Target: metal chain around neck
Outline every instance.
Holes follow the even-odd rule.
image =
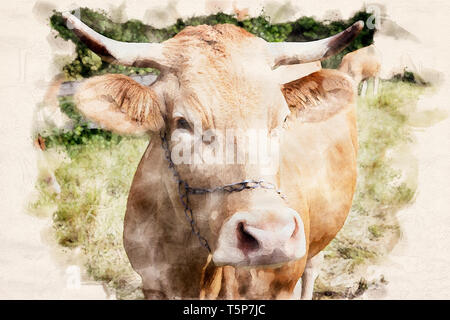
[[[200,244],[204,247],[211,253],[211,249],[206,239],[200,233],[200,231],[196,224],[192,210],[189,204],[189,194],[202,194],[218,192],[239,192],[248,189],[257,189],[255,188],[272,189],[283,199],[287,199],[274,184],[261,180],[247,180],[212,188],[198,188],[189,186],[189,184],[181,178],[171,158],[171,154],[165,132],[160,133],[161,140],[168,166],[177,181],[180,200],[183,207],[185,216],[191,227],[192,232],[196,235],[199,240]]]

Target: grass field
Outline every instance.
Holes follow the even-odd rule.
[[[413,201],[416,189],[414,163],[410,164],[406,170],[396,164],[399,157],[408,156],[413,140],[410,122],[419,96],[432,88],[413,83],[398,81],[382,81],[380,93],[373,97],[369,86],[368,96],[358,100],[358,135],[359,139],[358,182],[352,209],[346,224],[338,236],[325,250],[325,262],[316,284],[315,298],[351,298],[357,296],[371,285],[381,285],[385,280],[381,278],[372,283],[365,278],[365,269],[386,255],[392,248],[399,236],[399,228],[395,216],[396,212]],[[140,279],[130,266],[122,245],[123,220],[128,192],[135,170],[147,144],[146,138],[134,138],[103,134],[86,137],[81,134],[70,133],[70,139],[77,138],[81,143],[68,143],[61,135],[48,138],[49,146],[45,152],[48,161],[55,169],[54,173],[62,192],[56,194],[43,174],[37,183],[38,199],[30,204],[30,210],[41,216],[52,216],[55,235],[59,243],[66,248],[81,250],[84,265],[92,279],[103,281],[121,299],[141,299]],[[66,110],[68,101],[64,100]]]

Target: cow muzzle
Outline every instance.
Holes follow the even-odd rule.
[[[303,223],[298,213],[292,209],[288,208],[284,208],[280,210],[254,210],[251,212],[237,212],[225,222],[221,229],[217,244],[217,248],[214,252],[213,256],[213,260],[216,265],[249,266],[262,266],[277,265],[302,258],[306,252],[306,243]]]

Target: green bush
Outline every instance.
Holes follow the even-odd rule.
[[[103,129],[96,128],[92,128],[90,123],[84,119],[80,113],[76,109],[76,107],[72,96],[59,98],[59,105],[61,109],[73,122],[73,130],[68,130],[52,129],[48,132],[39,134],[44,137],[46,147],[49,148],[60,146],[64,147],[69,154],[70,155],[77,152],[78,148],[73,148],[76,146],[90,143],[99,144],[105,147],[111,146],[120,142],[122,138],[122,136]]]

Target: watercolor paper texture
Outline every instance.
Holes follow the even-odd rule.
[[[450,157],[449,83],[447,74],[450,70],[448,37],[450,4],[445,1],[378,1],[371,3],[360,1],[207,1],[53,1],[5,2],[2,9],[0,91],[2,96],[0,175],[0,299],[134,299],[143,297],[141,279],[131,266],[122,245],[123,221],[129,188],[138,163],[145,151],[148,139],[105,135],[98,139],[108,141],[107,146],[92,144],[70,154],[52,146],[43,151],[36,145],[35,136],[53,127],[71,131],[77,120],[61,110],[59,106],[72,107],[71,97],[55,98],[62,87],[71,92],[73,84],[58,85],[69,79],[61,77],[62,68],[78,57],[74,42],[63,40],[49,24],[52,14],[85,7],[106,12],[115,24],[135,19],[160,30],[174,25],[178,19],[206,16],[220,12],[233,15],[241,21],[265,14],[272,24],[290,22],[306,16],[320,22],[347,20],[360,10],[371,13],[374,18],[365,20],[365,28],[376,28],[374,43],[380,56],[379,89],[374,93],[374,83],[370,78],[364,95],[357,98],[358,137],[360,144],[356,192],[351,211],[342,230],[327,248],[315,284],[314,299],[450,299],[450,278],[447,271],[450,260],[450,239],[449,190]],[[304,68],[298,66],[280,67],[273,77],[290,81],[309,74],[321,68],[313,63]],[[218,296],[218,283],[230,276],[227,267],[211,272],[205,265],[205,272],[211,281],[203,293],[207,297]],[[156,278],[162,270],[151,266],[144,272]],[[135,80],[149,83],[151,79],[136,75]],[[99,124],[89,121],[88,128],[97,130]],[[102,64],[94,55],[92,66]],[[177,220],[178,224],[188,224],[183,220]]]

